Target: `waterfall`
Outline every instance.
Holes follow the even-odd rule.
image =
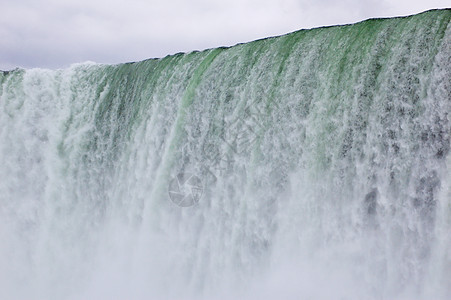
[[[374,19],[350,25],[318,28],[233,46],[116,65],[82,63],[62,70],[18,69],[0,74],[0,299],[449,299],[451,295],[451,176],[450,168],[451,96],[451,9],[442,9],[402,18]]]

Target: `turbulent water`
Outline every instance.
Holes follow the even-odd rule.
[[[405,18],[375,19],[352,25],[305,30],[245,44],[120,65],[78,64],[64,70],[29,69],[0,73],[0,299],[410,299],[451,299],[451,174],[450,170],[451,88],[451,10],[436,10]],[[188,175],[195,179],[190,187],[176,181]],[[174,196],[174,190],[190,197],[186,203]]]

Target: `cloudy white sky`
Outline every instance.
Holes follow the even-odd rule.
[[[443,8],[451,6],[449,0],[239,0],[32,0],[0,0],[0,70],[7,70],[18,66],[28,68],[32,67],[61,68],[77,62],[92,61],[103,63],[115,63],[141,60],[153,57],[161,57],[175,53],[221,46],[226,46],[270,36],[279,35],[300,29],[329,25],[351,23],[374,17],[387,17],[413,14],[434,8]]]

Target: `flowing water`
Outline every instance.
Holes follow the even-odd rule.
[[[370,20],[352,25],[305,30],[245,44],[119,65],[77,64],[63,70],[29,69],[0,72],[0,299],[451,299],[451,174],[450,170],[451,88],[451,10],[444,9],[404,18]]]

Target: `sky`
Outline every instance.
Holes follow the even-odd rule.
[[[101,63],[120,63],[164,56],[177,53],[223,46],[228,46],[270,36],[280,35],[301,29],[340,24],[352,23],[376,17],[404,16],[435,8],[451,7],[449,0],[284,0],[121,0],[0,0],[0,70],[8,70],[16,67],[31,68],[64,68],[74,63],[89,61]]]

